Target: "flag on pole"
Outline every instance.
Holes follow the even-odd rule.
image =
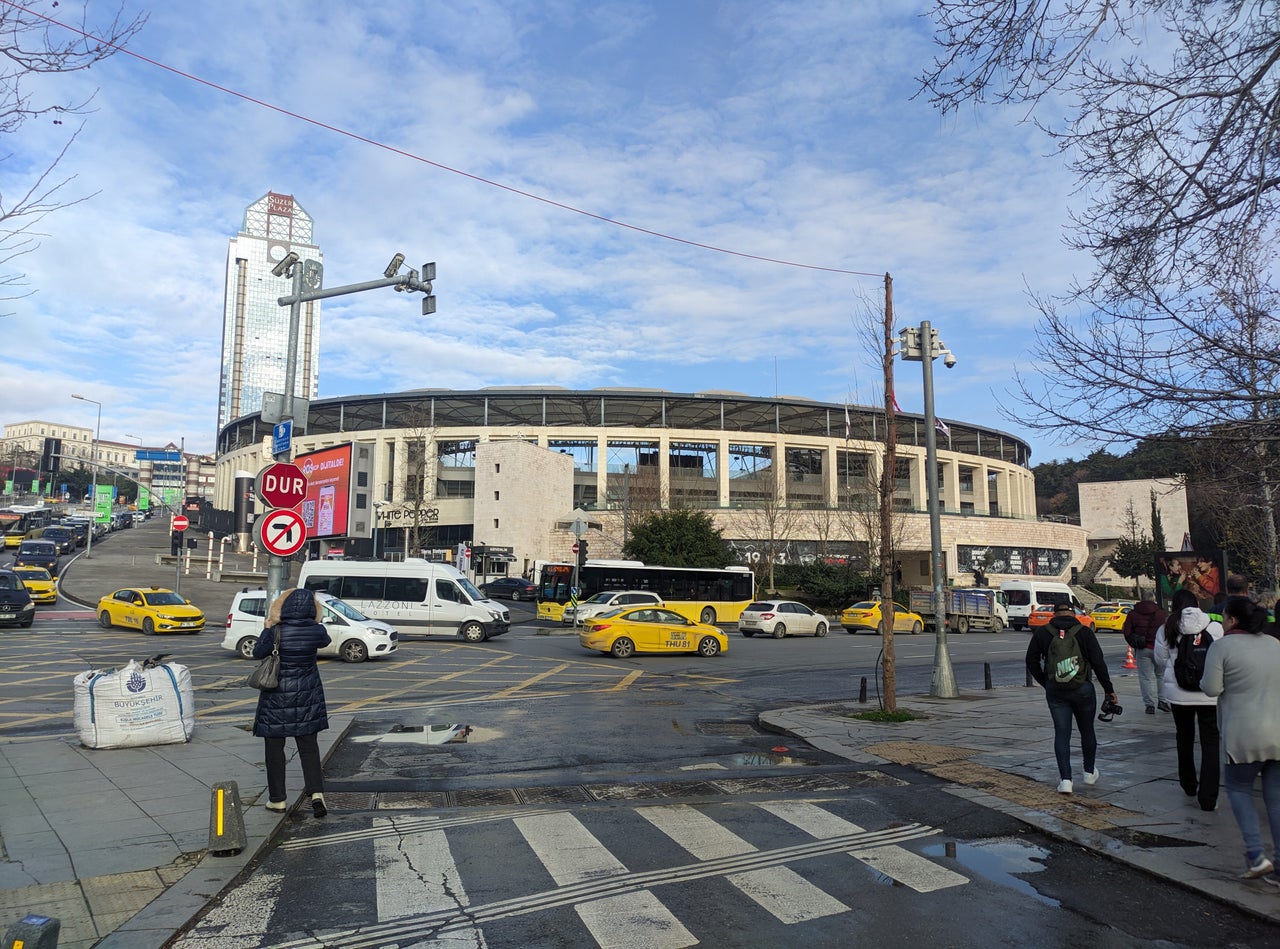
[[[896,398],[896,394],[891,391],[891,398],[892,402],[895,412],[900,413],[903,411],[897,402]]]
[[[847,403],[844,407],[844,424],[845,430],[844,437],[847,442],[851,437],[851,424],[848,406]]]
[[[935,418],[935,428],[944,435],[949,438],[951,434],[949,428],[941,419]]]

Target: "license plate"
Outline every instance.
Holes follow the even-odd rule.
[[[0,619],[7,620],[14,619],[18,618],[16,613],[0,613]]]

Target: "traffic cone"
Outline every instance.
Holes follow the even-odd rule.
[[[1129,646],[1127,650],[1127,656],[1122,668],[1127,670],[1130,669],[1137,669],[1134,653],[1132,646]]]

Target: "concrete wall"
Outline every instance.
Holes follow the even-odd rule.
[[[572,510],[574,463],[569,456],[520,440],[482,441],[476,447],[475,488],[473,523],[476,544],[512,546],[516,560],[509,568],[509,574],[519,576],[537,559],[566,559],[572,539],[558,541],[554,523]]]
[[[1130,503],[1136,516],[1139,532],[1151,537],[1151,493],[1155,492],[1166,541],[1170,550],[1181,549],[1182,541],[1189,528],[1185,483],[1181,477],[1104,482],[1086,482],[1078,485],[1081,525],[1090,539],[1103,540],[1115,539],[1126,535]]]

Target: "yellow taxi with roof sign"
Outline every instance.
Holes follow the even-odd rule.
[[[1125,621],[1134,604],[1129,602],[1100,602],[1090,611],[1090,615],[1094,622],[1096,630],[1121,631]]]
[[[36,603],[54,603],[57,599],[56,579],[45,568],[32,565],[25,565],[12,568],[27,590],[32,601]]]
[[[668,608],[646,605],[619,609],[586,619],[578,640],[582,647],[620,658],[628,658],[638,652],[655,653],[697,653],[708,658],[728,650],[728,637],[716,627],[691,620]]]
[[[147,635],[163,632],[197,633],[205,626],[205,618],[201,610],[173,591],[157,587],[143,588],[128,588],[116,591],[100,599],[97,606],[99,625],[104,628],[116,626],[140,630]]]

